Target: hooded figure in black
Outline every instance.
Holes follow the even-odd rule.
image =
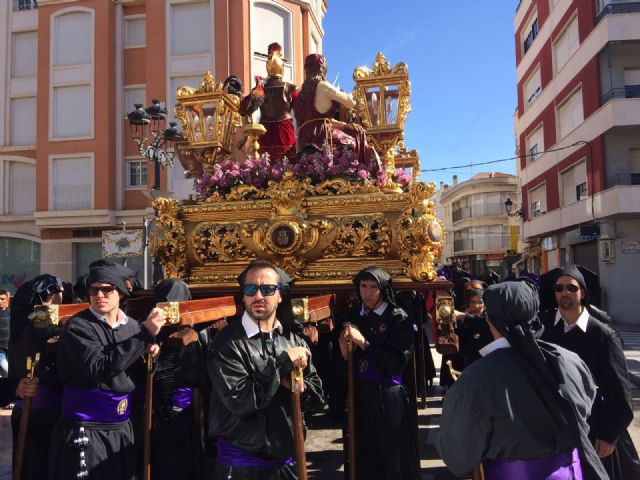
[[[360,303],[346,313],[339,342],[342,357],[346,360],[348,353],[346,337],[349,331],[352,338],[355,392],[355,406],[356,478],[363,480],[411,480],[420,478],[418,447],[415,443],[409,420],[409,404],[408,393],[401,377],[410,358],[415,336],[413,325],[406,312],[397,306],[394,295],[390,276],[383,270],[377,267],[368,267],[358,273],[353,281]]]
[[[447,467],[458,476],[468,476],[482,461],[486,479],[523,478],[604,479],[608,478],[589,441],[587,419],[595,394],[595,387],[587,366],[572,352],[536,339],[542,329],[537,317],[539,303],[538,294],[528,284],[521,282],[507,282],[488,287],[483,294],[494,341],[481,350],[483,357],[468,367],[449,390],[444,400],[439,439],[436,444]]]
[[[206,376],[203,349],[198,333],[192,328],[186,327],[179,330],[164,328],[155,340],[161,345],[160,354],[156,361],[153,383],[153,410],[151,440],[151,478],[159,480],[169,479],[176,480],[197,480],[202,478],[203,472],[200,428],[196,423],[193,407],[193,388],[201,388]],[[161,302],[178,302],[191,300],[191,294],[186,283],[178,279],[169,279],[162,282],[155,287],[152,305]],[[142,452],[143,432],[138,430],[143,424],[142,419],[136,419],[136,446],[138,451]]]
[[[64,325],[57,352],[57,367],[59,379],[64,384],[61,417],[51,437],[48,478],[52,480],[69,480],[77,478],[134,480],[136,476],[136,468],[132,426],[129,420],[134,383],[127,370],[138,360],[148,345],[155,344],[155,338],[165,321],[164,312],[154,309],[142,324],[124,314],[119,305],[121,298],[129,294],[121,270],[114,265],[102,264],[90,269],[88,282],[91,307],[70,318]]]
[[[26,441],[23,464],[22,479],[37,479],[46,478],[46,460],[49,449],[49,438],[60,411],[61,386],[58,382],[55,365],[55,354],[47,341],[58,335],[61,329],[56,326],[36,328],[30,317],[37,305],[61,303],[64,287],[60,278],[46,274],[38,276],[22,285],[16,292],[12,300],[10,316],[10,336],[8,352],[9,362],[9,378],[13,384],[17,384],[27,376],[26,363],[27,357],[35,358],[36,353],[40,353],[40,359],[35,370],[35,376],[38,380],[38,393],[32,399],[28,435]],[[19,398],[16,402],[11,418],[13,441],[14,462],[21,417],[23,400]]]
[[[633,410],[631,392],[626,362],[620,338],[617,332],[596,318],[588,308],[588,292],[584,278],[576,265],[569,265],[558,271],[554,284],[557,308],[542,317],[546,328],[543,338],[578,354],[588,366],[598,387],[598,393],[589,422],[590,428],[589,436],[593,442],[603,464],[612,480],[640,478],[640,463],[637,452],[627,430],[633,418]]]

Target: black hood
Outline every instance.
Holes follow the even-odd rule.
[[[191,300],[192,296],[186,283],[179,279],[167,279],[157,285],[154,290],[153,304],[164,302],[178,302]]]
[[[388,273],[379,267],[371,266],[362,270],[354,277],[353,281],[359,301],[362,302],[359,291],[361,280],[372,279],[378,283],[383,301],[387,302],[387,303],[396,307],[398,306],[395,297],[392,286],[392,280]]]

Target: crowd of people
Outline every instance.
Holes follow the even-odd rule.
[[[352,364],[354,432],[345,420],[345,439],[355,435],[354,459],[345,452],[346,476],[352,468],[358,480],[421,479],[419,449],[406,376],[416,344],[416,312],[401,308],[388,273],[372,265],[354,277],[354,302],[338,319],[329,335],[330,366],[318,374],[312,352],[318,352],[318,335],[293,319],[287,275],[265,259],[252,262],[238,279],[242,312],[219,331],[209,323],[177,327],[167,324],[165,310],[154,306],[160,302],[188,302],[192,297],[185,282],[172,278],[157,285],[148,309],[137,320],[127,315],[127,301],[135,289],[133,272],[119,264],[100,260],[73,287],[50,275],[41,275],[23,285],[13,296],[0,290],[0,372],[3,404],[15,402],[12,414],[14,461],[20,456],[21,479],[143,479],[149,471],[152,479],[298,479],[291,391],[300,392],[301,408],[308,416],[330,405],[340,418],[347,390],[335,386]],[[578,267],[570,265],[553,274],[554,308],[541,309],[538,287],[531,280],[484,283],[467,279],[457,288],[455,317],[460,353],[443,358],[452,365],[441,369],[441,383],[447,386],[437,447],[448,469],[461,478],[482,470],[485,479],[640,479],[640,461],[627,430],[633,418],[629,380],[620,339],[614,328],[593,315],[586,283]],[[62,325],[37,326],[32,319],[37,305],[87,302],[87,306]],[[25,410],[29,410],[27,436],[22,446],[20,440]],[[153,402],[144,402],[150,377],[152,382]],[[26,358],[39,359],[31,376]],[[145,435],[145,417],[152,415],[150,435]]]

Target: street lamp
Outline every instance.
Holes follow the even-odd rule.
[[[151,192],[146,193],[154,200],[161,196],[167,196],[171,193],[160,190],[160,167],[171,167],[177,155],[176,148],[176,143],[183,141],[183,134],[177,130],[177,122],[169,122],[169,127],[163,130],[168,112],[157,99],[152,99],[152,105],[145,109],[142,104],[134,104],[134,110],[127,115],[130,127],[132,140],[137,146],[140,154],[150,161],[154,163],[154,181]],[[157,258],[154,258],[153,273],[154,284],[162,279],[162,268]],[[145,216],[144,222],[145,234],[145,289],[146,287],[146,246],[148,242],[148,224]],[[153,212],[157,217],[157,211]]]
[[[176,143],[183,141],[183,134],[178,131],[176,122],[169,122],[169,128],[163,130],[167,115],[167,111],[157,99],[152,99],[152,105],[145,109],[142,104],[134,104],[135,109],[127,115],[131,132],[131,138],[138,147],[139,153],[148,160],[154,162],[154,179],[153,190],[160,190],[160,166],[167,167],[172,166],[176,157]]]
[[[504,203],[507,214],[510,217],[518,216],[522,218],[523,216],[523,212],[522,208],[519,209],[512,213],[513,203],[511,199],[507,198]]]

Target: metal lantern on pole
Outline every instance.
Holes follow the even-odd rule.
[[[378,53],[372,69],[365,67],[358,67],[353,74],[353,78],[356,84],[353,95],[356,102],[356,109],[362,123],[367,130],[367,139],[379,153],[383,161],[388,180],[388,187],[395,172],[395,161],[396,151],[404,146],[404,128],[406,117],[410,110],[410,96],[411,92],[408,74],[408,66],[403,62],[391,67],[383,54]]]
[[[211,165],[217,163],[223,155],[230,153],[233,140],[236,131],[242,124],[238,110],[241,97],[226,92],[221,83],[215,81],[213,74],[207,72],[198,89],[182,85],[177,91],[177,103],[174,109],[176,117],[182,124],[187,144],[182,148],[194,156],[200,162]]]

